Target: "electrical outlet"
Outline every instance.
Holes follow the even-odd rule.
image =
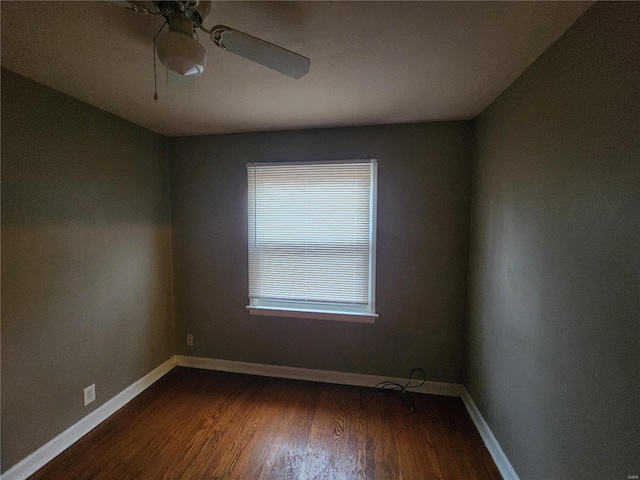
[[[194,336],[191,334],[187,334],[187,345],[189,346],[193,346],[194,344]]]
[[[96,399],[95,387],[94,383],[83,390],[84,394],[84,406],[86,406],[92,402]]]

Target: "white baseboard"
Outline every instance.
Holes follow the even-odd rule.
[[[383,381],[391,381],[401,384],[406,383],[406,378],[393,378],[371,375],[350,373],[261,364],[197,357],[176,355],[177,365],[185,367],[282,378],[347,385],[371,387]],[[436,382],[425,382],[424,384],[411,390],[420,393],[460,397],[504,480],[520,480],[501,447],[464,386],[460,384]]]
[[[27,478],[45,465],[89,432],[171,370],[176,364],[176,357],[175,355],[93,411],[76,423],[2,474],[1,480],[22,480]]]
[[[149,387],[176,366],[291,379],[347,385],[371,387],[383,381],[391,381],[402,384],[406,382],[406,378],[393,378],[371,375],[280,366],[176,355],[172,357],[89,414],[24,459],[0,476],[0,480],[24,480],[41,468]],[[411,390],[420,393],[461,397],[467,410],[504,480],[520,480],[496,439],[464,386],[460,384],[427,381],[422,385]]]
[[[383,381],[391,381],[401,384],[406,384],[407,378],[392,378],[372,375],[330,371],[252,363],[177,355],[177,365],[186,367],[254,375],[338,384],[371,387]],[[465,386],[458,384],[426,381],[422,386],[411,389],[418,393],[432,394],[450,396],[461,396]]]
[[[491,430],[466,389],[464,389],[461,396],[462,400],[465,405],[470,416],[482,438],[484,443],[492,457],[504,480],[520,480],[508,459]]]

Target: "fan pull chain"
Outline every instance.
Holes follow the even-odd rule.
[[[154,95],[153,97],[156,102],[158,100],[157,87],[157,80],[156,57],[156,39],[163,29],[167,22],[165,21],[153,39],[153,56],[154,78]]]
[[[156,67],[155,48],[155,41],[154,44],[154,95],[153,97],[156,102],[158,100],[157,87],[157,78]]]

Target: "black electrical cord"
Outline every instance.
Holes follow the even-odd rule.
[[[420,387],[426,382],[426,372],[420,368],[415,368],[410,371],[407,383],[404,385],[391,381],[384,381],[379,383],[373,387],[375,391],[382,392],[387,390],[394,391],[399,391],[403,403],[413,412],[415,412],[415,403],[411,391],[408,389]],[[415,379],[421,383],[410,385],[413,379],[414,372],[421,372],[422,376],[422,379]]]

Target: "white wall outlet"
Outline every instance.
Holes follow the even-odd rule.
[[[193,346],[194,344],[194,336],[191,334],[187,334],[187,345],[189,346]]]
[[[83,389],[84,395],[84,406],[86,406],[90,403],[94,401],[96,398],[95,388],[95,384],[93,384]]]

